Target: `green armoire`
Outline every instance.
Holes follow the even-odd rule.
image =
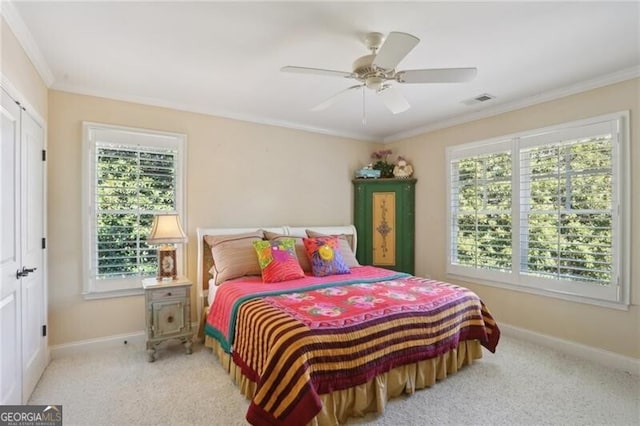
[[[357,259],[363,265],[371,265],[403,272],[414,274],[415,218],[415,191],[416,179],[354,179],[354,224],[358,232]]]

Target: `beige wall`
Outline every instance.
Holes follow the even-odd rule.
[[[350,223],[352,219],[351,172],[366,162],[376,145],[315,134],[97,98],[67,94],[48,90],[4,20],[0,19],[1,72],[49,124],[48,201],[49,265],[49,312],[50,344],[54,345],[142,330],[144,322],[143,297],[129,297],[91,301],[82,300],[81,197],[81,124],[83,120],[186,133],[188,138],[187,219],[190,242],[187,247],[187,275],[195,281],[196,255],[195,230],[198,226],[233,226],[281,224],[333,224]],[[621,110],[631,110],[632,218],[632,305],[629,311],[619,311],[469,283],[463,283],[478,292],[499,320],[505,323],[640,359],[640,269],[637,265],[640,254],[640,147],[637,136],[640,131],[640,81],[633,80],[493,117],[414,137],[391,144],[395,154],[405,155],[414,164],[418,181],[416,207],[416,272],[445,280],[446,242],[445,225],[445,147]]]
[[[47,120],[47,101],[48,91],[46,86],[8,25],[5,21],[4,17],[0,17],[0,65],[2,74],[7,78],[10,83],[24,98],[35,110],[40,119]]]
[[[446,280],[446,194],[445,151],[446,147],[613,112],[631,110],[631,206],[632,214],[631,235],[631,287],[633,306],[626,312],[566,301],[466,282],[459,283],[476,291],[486,302],[498,321],[515,326],[640,359],[640,269],[639,265],[640,247],[640,154],[640,80],[632,80],[492,117],[413,137],[390,144],[395,153],[405,155],[414,165],[415,175],[418,179],[416,201],[416,274],[428,274],[437,279]]]
[[[329,224],[350,223],[352,219],[352,192],[350,180],[353,170],[361,166],[378,145],[286,129],[104,99],[51,91],[49,95],[49,265],[51,345],[136,331],[143,329],[144,313],[142,296],[90,301],[82,300],[80,204],[81,190],[81,124],[82,120],[185,133],[188,138],[187,180],[188,276],[195,280],[196,256],[195,229],[200,226],[237,226],[283,224]],[[621,110],[632,110],[632,182],[640,182],[640,150],[635,136],[640,130],[639,81],[635,80],[595,90],[524,109],[407,139],[391,144],[395,154],[406,155],[414,165],[418,181],[416,205],[416,273],[445,280],[446,213],[445,147]],[[620,311],[517,292],[466,282],[460,282],[478,292],[498,319],[505,323],[640,359],[640,268],[632,268],[632,306],[629,311]],[[632,196],[632,260],[640,254],[640,197]]]
[[[261,225],[316,225],[347,224],[352,222],[352,172],[368,160],[374,144],[317,134],[93,97],[49,91],[49,203],[49,303],[50,344],[55,345],[88,339],[140,331],[144,329],[144,309],[142,296],[87,301],[82,298],[81,183],[82,121],[88,121],[183,133],[187,135],[187,229],[189,240],[187,247],[187,276],[196,282],[196,227],[235,227]]]

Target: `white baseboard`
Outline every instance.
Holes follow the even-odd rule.
[[[632,358],[601,349],[561,339],[503,323],[500,323],[499,326],[502,333],[506,336],[517,338],[551,348],[563,353],[578,357],[602,364],[602,365],[622,370],[635,375],[640,376],[640,359]]]
[[[640,376],[640,359],[631,358],[608,351],[550,336],[500,322],[499,326],[502,333],[506,336],[517,338],[557,350],[561,352],[595,362]],[[134,343],[145,344],[147,334],[143,331],[133,333],[109,336],[105,337],[74,342],[50,347],[51,360],[84,351],[92,351],[115,347],[124,344],[124,341]],[[198,324],[194,322],[191,327],[197,331]]]
[[[124,342],[144,345],[146,342],[146,332],[144,330],[136,332],[114,335],[98,338],[78,341],[52,346],[49,347],[50,357],[51,360],[80,352],[102,350],[119,346],[125,344]],[[192,330],[197,333],[199,324],[198,322],[192,322]]]
[[[146,340],[146,335],[144,331],[110,336],[100,338],[90,339],[52,346],[50,348],[51,360],[82,352],[102,350],[123,345],[125,341],[129,343],[139,343],[144,344]]]

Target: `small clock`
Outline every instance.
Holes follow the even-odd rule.
[[[177,275],[176,264],[176,250],[172,246],[171,250],[158,249],[158,260],[159,264],[158,273],[158,278],[170,278],[175,279]]]

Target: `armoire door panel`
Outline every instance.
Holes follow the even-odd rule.
[[[396,222],[395,218],[396,208],[396,196],[395,192],[374,192],[372,196],[372,253],[374,266],[396,266]]]

